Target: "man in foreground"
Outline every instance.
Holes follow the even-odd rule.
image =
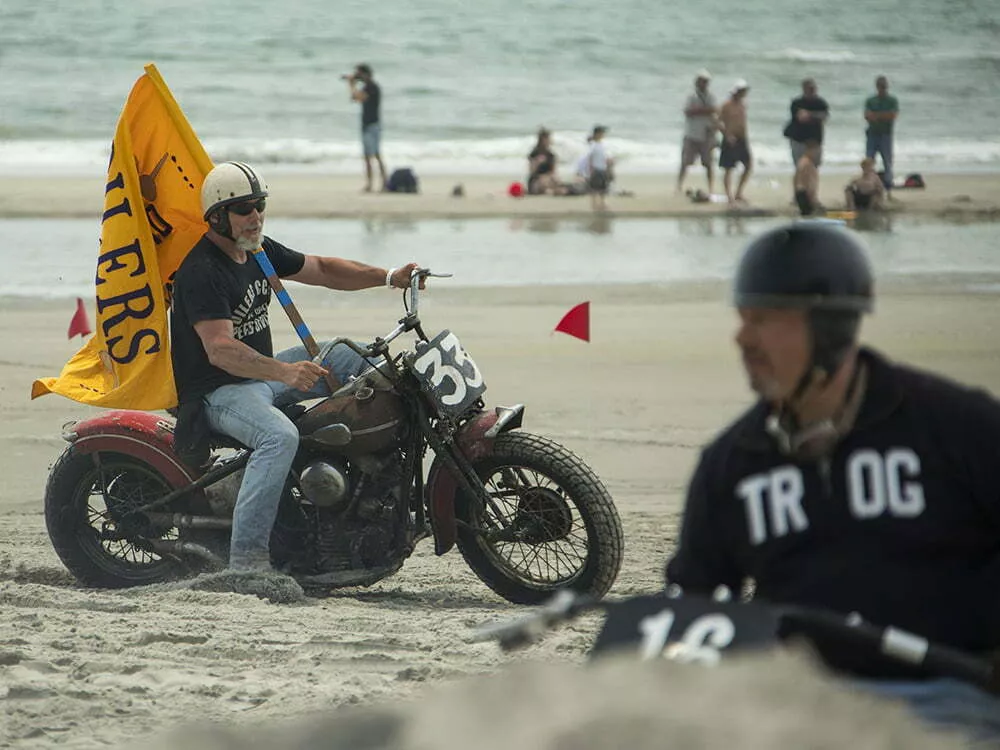
[[[690,485],[678,547],[667,567],[667,580],[689,592],[709,593],[721,585],[736,591],[752,580],[758,600],[858,614],[879,626],[892,625],[970,653],[986,653],[1000,646],[1000,404],[989,394],[889,360],[857,342],[861,318],[874,307],[873,279],[860,241],[845,229],[820,222],[799,222],[764,233],[749,243],[737,271],[733,298],[740,320],[735,338],[751,388],[761,398],[704,450]],[[926,718],[972,726],[1000,739],[1000,702],[968,685],[935,679],[879,657],[873,649],[820,640],[816,645],[826,662],[837,670],[876,681],[867,684],[879,692],[910,699]]]
[[[175,276],[171,314],[171,354],[180,407],[178,440],[203,416],[211,430],[228,435],[252,449],[234,509],[229,562],[230,570],[270,570],[269,539],[287,476],[298,447],[299,433],[293,422],[276,407],[331,393],[327,377],[340,384],[367,367],[361,357],[347,347],[335,347],[321,365],[312,361],[301,345],[274,355],[268,313],[272,289],[252,253],[261,247],[279,276],[303,283],[342,290],[357,290],[381,286],[407,288],[415,263],[388,270],[345,259],[301,254],[262,235],[268,188],[252,166],[228,161],[211,169],[202,186],[202,206],[209,229],[185,258]]]

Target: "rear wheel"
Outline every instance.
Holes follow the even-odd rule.
[[[609,493],[594,472],[576,455],[551,440],[520,431],[497,436],[491,453],[473,464],[484,485],[490,501],[484,505],[459,492],[457,514],[468,526],[459,525],[457,541],[459,549],[474,572],[497,594],[514,603],[535,604],[548,600],[557,589],[568,588],[597,597],[605,595],[617,576],[623,553],[623,535],[618,514]]]
[[[57,554],[73,575],[84,585],[108,588],[119,588],[164,581],[180,571],[175,562],[152,551],[148,539],[177,539],[177,529],[153,526],[142,514],[129,515],[128,511],[163,496],[173,489],[168,482],[150,466],[134,458],[118,453],[77,453],[72,446],[63,453],[50,474],[45,493],[45,516],[48,533]]]

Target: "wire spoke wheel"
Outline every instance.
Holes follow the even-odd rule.
[[[57,553],[70,570],[83,584],[107,587],[123,587],[165,580],[175,567],[174,561],[158,554],[151,548],[150,540],[173,540],[178,538],[178,530],[174,527],[153,525],[145,515],[132,513],[135,509],[166,495],[173,487],[151,466],[131,457],[116,453],[78,454],[70,447],[52,470],[46,490],[45,509],[47,527]]]
[[[606,593],[617,575],[622,555],[622,529],[613,501],[598,477],[580,458],[553,441],[523,432],[510,432],[495,439],[492,452],[473,464],[489,498],[483,502],[459,493],[457,516],[468,525],[458,527],[458,546],[473,571],[498,594],[515,603],[539,603],[549,598],[556,589],[567,587],[599,597]]]
[[[155,528],[138,515],[129,516],[129,512],[161,497],[171,491],[163,479],[148,467],[130,460],[122,461],[104,461],[77,485],[82,496],[75,500],[82,506],[86,502],[87,529],[81,529],[81,535],[100,545],[100,552],[137,567],[149,566],[158,563],[162,559],[145,544],[146,538],[177,539],[177,530],[172,528]],[[91,535],[90,530],[97,534]]]
[[[487,554],[529,584],[556,586],[567,582],[580,572],[586,561],[589,545],[587,531],[580,512],[568,497],[567,491],[552,478],[537,470],[516,466],[502,466],[494,470],[484,483],[492,502],[480,511],[479,527],[484,530]]]

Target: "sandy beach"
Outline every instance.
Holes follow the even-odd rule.
[[[362,175],[356,176],[269,171],[266,165],[258,165],[270,184],[269,216],[302,218],[383,217],[441,218],[452,217],[570,217],[591,214],[590,198],[539,196],[512,198],[506,194],[509,183],[524,178],[518,175],[421,175],[419,194],[361,193]],[[103,209],[103,175],[93,178],[48,175],[38,176],[0,176],[0,217],[96,217]],[[974,220],[1000,218],[1000,173],[939,174],[925,173],[926,189],[895,190],[889,209],[894,212]],[[724,203],[693,203],[684,195],[674,194],[674,174],[623,174],[619,176],[608,199],[608,211],[615,216],[669,217],[725,215],[732,210]],[[791,177],[787,174],[753,175],[745,193],[750,207],[734,212],[738,215],[797,215],[792,202]],[[844,208],[843,190],[851,175],[826,171],[821,175],[820,200],[830,210]],[[704,171],[692,169],[685,184],[689,188],[706,190]],[[454,186],[463,185],[464,197],[452,197]],[[716,181],[715,192],[723,192],[721,174]]]
[[[55,374],[80,343],[66,340],[66,303],[0,300],[0,477],[0,747],[132,747],[184,725],[215,722],[269,747],[452,747],[427,742],[430,715],[440,717],[439,731],[466,714],[451,730],[456,747],[466,747],[477,724],[521,747],[613,747],[614,741],[592,729],[589,745],[569,730],[595,720],[596,705],[607,706],[609,727],[628,725],[637,733],[632,747],[658,747],[672,727],[704,740],[698,747],[730,746],[734,731],[751,747],[783,746],[825,707],[811,747],[885,747],[891,735],[908,747],[945,747],[928,738],[914,740],[914,726],[828,684],[802,662],[765,671],[787,689],[761,699],[756,667],[733,667],[731,680],[662,676],[627,664],[581,680],[576,673],[595,634],[595,621],[582,620],[515,656],[467,639],[475,626],[518,613],[474,578],[456,551],[438,559],[426,541],[398,574],[370,588],[288,604],[272,604],[252,596],[192,590],[95,591],[78,588],[53,553],[45,533],[41,501],[47,471],[64,447],[59,428],[93,410],[53,395],[29,402],[29,385],[35,377]],[[700,447],[750,401],[731,340],[734,322],[721,284],[458,289],[441,282],[424,297],[426,330],[450,327],[458,333],[486,376],[489,404],[526,403],[525,430],[555,438],[586,459],[607,484],[621,512],[626,535],[625,560],[611,597],[657,591],[675,534],[685,486]],[[865,327],[865,338],[891,355],[1000,393],[1000,361],[989,321],[1000,315],[1000,296],[967,293],[960,283],[898,280],[881,286],[878,313]],[[314,329],[369,335],[389,330],[398,316],[398,298],[372,290],[331,308],[320,293],[296,289],[297,301]],[[592,343],[551,332],[566,309],[587,298],[592,304]],[[408,729],[379,743],[332,744],[340,725],[347,734],[398,725]],[[333,725],[268,745],[259,733],[322,718]],[[656,712],[657,701],[629,700],[623,680],[635,691],[658,690],[669,705],[672,689],[686,712]],[[514,724],[482,716],[484,702],[536,728],[533,745]],[[396,718],[338,719],[333,709],[358,706]],[[525,692],[518,685],[549,685],[556,710],[541,710],[542,687]],[[715,699],[730,707],[729,731],[718,733]],[[231,747],[232,736],[209,734],[204,747]],[[284,320],[275,324],[278,347],[293,343]],[[689,690],[705,690],[705,700],[692,703]],[[622,695],[612,706],[599,696]]]

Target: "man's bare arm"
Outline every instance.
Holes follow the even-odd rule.
[[[216,319],[197,322],[194,327],[200,338],[209,360],[212,365],[234,376],[262,380],[276,380],[301,390],[308,390],[327,370],[309,361],[288,364],[266,356],[234,338],[232,321],[227,319]]]
[[[304,265],[300,271],[289,277],[291,280],[306,284],[347,291],[352,291],[381,286],[385,284],[386,269],[367,265],[356,261],[333,257],[307,255]]]

